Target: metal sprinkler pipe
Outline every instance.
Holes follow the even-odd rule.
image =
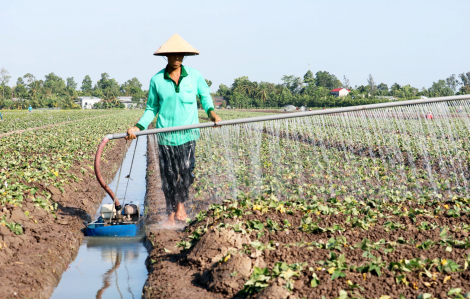
[[[217,127],[227,125],[232,125],[255,122],[301,117],[330,114],[373,109],[412,105],[429,103],[450,101],[466,99],[470,99],[470,95],[461,95],[459,96],[454,96],[430,98],[389,103],[385,103],[365,105],[321,110],[283,114],[279,114],[256,117],[237,119],[232,120],[220,121],[217,125],[213,122],[204,123],[182,126],[146,130],[133,133],[137,136],[193,129],[213,127]],[[110,134],[105,136],[99,146],[95,158],[94,167],[95,165],[95,174],[100,184],[111,197],[114,201],[116,207],[120,206],[118,198],[109,187],[104,180],[100,172],[100,164],[101,156],[105,146],[109,140],[116,139],[125,138],[128,133],[119,133],[115,134]]]
[[[319,110],[303,112],[297,112],[285,114],[278,114],[263,116],[238,119],[220,121],[217,125],[213,122],[195,124],[191,125],[179,126],[163,128],[153,129],[136,132],[134,134],[137,136],[186,130],[193,129],[213,127],[246,123],[266,121],[282,119],[320,115],[339,113],[363,110],[369,110],[373,109],[395,107],[438,102],[442,102],[466,99],[470,99],[470,95],[461,95],[457,96],[453,96],[430,98],[395,102],[391,103],[384,103],[365,105]],[[109,140],[116,139],[125,138],[128,133],[118,133],[116,134],[110,134],[105,137]]]

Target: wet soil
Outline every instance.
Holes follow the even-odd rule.
[[[93,169],[88,165],[93,165],[93,161],[82,161],[71,168],[70,172],[79,178],[79,182],[73,182],[64,186],[64,192],[51,185],[35,183],[35,186],[39,188],[37,192],[50,194],[57,207],[55,214],[48,212],[34,204],[29,194],[25,194],[22,206],[7,205],[0,208],[7,221],[22,224],[24,234],[16,235],[5,226],[0,225],[0,298],[49,298],[60,278],[62,273],[74,259],[83,238],[84,223],[91,220],[89,215],[93,215],[105,194],[95,177]],[[104,178],[108,183],[112,180],[118,168],[125,150],[125,140],[121,139],[115,142],[113,147],[106,152],[106,159],[102,162],[101,169]],[[80,169],[86,169],[86,173],[82,173]]]
[[[155,136],[153,135],[149,135],[147,145],[147,172],[146,176],[147,186],[145,200],[145,205],[147,209],[147,215],[146,226],[150,229],[158,227],[158,224],[164,220],[166,208],[164,196],[161,185],[158,155],[158,148],[156,147]]]
[[[143,288],[143,298],[223,298],[223,296],[211,296],[204,287],[200,287],[189,282],[194,280],[194,276],[197,272],[180,265],[179,262],[181,258],[179,251],[175,246],[176,242],[185,237],[186,233],[182,232],[180,229],[186,225],[179,222],[179,227],[175,228],[167,229],[162,228],[159,224],[165,220],[165,201],[163,192],[161,186],[160,173],[158,159],[158,149],[155,145],[154,135],[149,135],[147,155],[147,182],[146,205],[147,210],[146,233],[147,240],[146,245],[151,251],[146,263],[149,272],[149,276]]]
[[[385,298],[415,298],[422,293],[429,293],[435,298],[448,298],[447,294],[450,289],[460,288],[463,295],[470,291],[470,270],[464,266],[470,251],[463,246],[452,246],[452,250],[440,244],[443,239],[440,229],[446,225],[449,229],[448,236],[462,242],[468,239],[468,231],[457,228],[470,222],[470,215],[463,212],[459,218],[447,217],[444,212],[433,215],[419,215],[415,217],[397,216],[387,212],[366,229],[352,225],[344,214],[331,214],[327,215],[294,209],[287,213],[269,209],[262,211],[247,209],[244,215],[237,217],[230,215],[230,203],[225,203],[225,212],[208,211],[207,217],[188,226],[183,231],[163,230],[151,230],[147,235],[152,250],[148,259],[149,277],[144,290],[145,298],[239,298],[338,298],[341,290],[347,291],[351,298],[378,298],[382,296],[391,296]],[[274,269],[277,262],[284,262],[289,265],[305,263],[297,275],[290,278],[290,291],[285,280],[280,277],[271,277],[266,288],[260,288],[252,292],[245,292],[243,287],[257,268]],[[453,261],[460,265],[459,271],[438,270],[432,266],[427,276],[424,270],[401,271],[389,267],[391,263],[408,261],[413,259],[438,259],[441,265]],[[322,265],[320,261],[327,261],[332,253],[345,256],[346,267],[343,271],[346,276],[333,279],[329,271],[331,266]],[[336,224],[344,229],[340,231],[326,231],[308,232],[302,231],[302,220],[307,214],[323,227],[330,228]],[[381,260],[380,272],[354,270],[371,262],[373,258],[365,256],[366,252]],[[382,245],[365,249],[356,245],[366,239],[383,244],[395,242],[393,246]],[[323,245],[333,238],[343,238],[347,241],[337,247],[327,248]],[[248,229],[246,224],[251,221],[265,224],[262,232]],[[384,224],[388,219],[400,224],[403,228],[390,230]],[[429,249],[418,248],[426,240],[435,241],[436,245]],[[176,245],[182,241],[193,242],[187,251]],[[255,241],[271,246],[258,250],[250,243]],[[434,229],[418,229],[424,222],[435,225]],[[268,229],[268,220],[279,224],[279,229]],[[195,233],[201,233],[201,227],[207,230],[198,241],[193,238]],[[312,287],[312,278],[316,275],[319,281],[318,286]],[[407,205],[410,210],[423,207],[412,203]],[[246,229],[247,233],[240,233],[240,228]],[[287,220],[289,226],[282,225]],[[239,224],[238,230],[232,229]]]
[[[213,210],[208,210],[208,216],[178,231],[153,227],[148,230],[147,237],[151,252],[147,260],[149,275],[143,293],[145,298],[325,298],[338,298],[342,290],[347,291],[350,298],[416,298],[419,294],[429,293],[434,298],[448,298],[448,290],[460,288],[463,295],[470,291],[470,269],[468,269],[470,246],[457,244],[468,242],[468,229],[459,229],[469,225],[470,219],[468,212],[461,212],[458,217],[449,217],[446,212],[454,203],[450,201],[431,204],[405,202],[383,205],[387,207],[398,206],[401,214],[395,214],[388,210],[382,210],[381,203],[374,204],[370,198],[364,197],[365,205],[360,207],[361,212],[353,216],[345,211],[338,213],[293,209],[283,212],[270,208],[262,212],[252,207],[235,216],[229,213],[231,203],[227,203],[217,213]],[[154,219],[163,219],[164,198],[159,185],[158,153],[154,157],[155,172],[148,176],[153,185],[149,185],[147,199],[149,205],[154,204]],[[445,265],[451,260],[460,266],[458,271],[438,270],[435,264],[427,274],[424,270],[398,270],[390,266],[394,263],[405,263],[414,259],[438,259],[437,264]],[[280,261],[289,264],[305,264],[291,279],[272,276],[273,270]],[[267,269],[271,276],[266,286],[247,292],[246,284],[258,269]],[[346,266],[343,277],[332,279],[332,274],[327,271],[335,267],[323,265],[332,255],[344,255]],[[302,220],[307,214],[324,229],[338,226],[343,229],[309,232],[301,230]],[[370,154],[368,148],[358,146],[348,149],[358,156],[379,157],[387,148],[377,148]],[[443,240],[440,229],[445,226],[449,227],[449,238],[459,241],[452,246],[442,245]],[[381,264],[379,272],[358,270],[374,260]],[[364,241],[379,242],[380,246],[365,249],[353,246]],[[343,237],[347,242],[327,248],[325,243]],[[263,231],[247,228],[247,222],[263,224]],[[345,145],[335,142],[330,142],[329,147],[341,151]],[[267,229],[269,221],[279,223],[279,229]],[[375,213],[384,212],[380,217],[364,216],[371,211]],[[264,249],[255,249],[251,242],[263,243]],[[385,224],[390,221],[401,228],[390,229]],[[427,249],[419,248],[428,241],[435,243]],[[435,228],[419,229],[426,222]],[[313,277],[318,277],[319,285],[312,286]],[[421,168],[424,164],[423,158],[415,161]],[[419,209],[427,209],[430,214],[420,214]],[[207,203],[212,202],[207,191],[205,197]],[[325,202],[320,203],[331,207],[336,205]],[[345,198],[338,198],[340,207]],[[347,218],[358,218],[355,223]],[[366,229],[360,225],[369,225]],[[200,239],[193,237],[200,234]],[[283,225],[287,220],[288,226]]]

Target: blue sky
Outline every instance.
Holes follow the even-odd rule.
[[[12,78],[9,85],[15,84],[17,78],[29,72],[41,79],[51,71],[64,78],[73,76],[80,86],[85,75],[90,75],[94,84],[104,71],[121,83],[136,76],[147,90],[150,78],[166,65],[164,58],[152,56],[153,52],[176,32],[202,53],[198,56],[186,58],[185,64],[199,70],[205,78],[213,80],[212,92],[222,83],[229,85],[239,76],[248,76],[251,80],[280,83],[283,75],[303,76],[309,67],[314,73],[320,69],[335,74],[341,81],[346,74],[352,85],[366,85],[368,75],[372,74],[376,82],[408,84],[418,88],[431,86],[432,82],[456,74],[470,71],[470,45],[468,15],[470,4],[469,0],[441,1],[383,1],[379,0],[361,1],[204,1],[122,1],[116,0],[82,1],[14,1],[0,0],[0,66],[8,69]]]

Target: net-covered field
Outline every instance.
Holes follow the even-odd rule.
[[[196,214],[195,219],[177,246],[182,250],[172,255],[180,261],[189,260],[201,275],[197,281],[215,298],[220,295],[256,297],[259,292],[273,296],[300,298],[461,298],[470,290],[469,280],[470,242],[468,238],[470,203],[468,195],[470,110],[468,101],[455,102],[292,119],[201,130],[201,136],[197,146],[196,180],[190,205]],[[168,253],[158,252],[158,258],[163,258]],[[425,118],[430,110],[433,114],[433,119]],[[189,271],[182,265],[182,269],[171,271]]]

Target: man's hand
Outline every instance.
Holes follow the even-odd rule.
[[[220,120],[221,121],[223,120],[214,112],[216,111],[211,110],[213,111],[210,111],[210,119],[215,122],[216,126]]]
[[[129,139],[133,140],[131,139],[136,139],[136,134],[135,136],[134,132],[137,132],[141,130],[137,127],[132,127],[127,130],[128,137],[127,135],[125,138],[125,139],[129,140]]]

